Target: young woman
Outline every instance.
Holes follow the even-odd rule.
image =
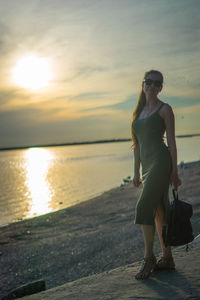
[[[151,70],[145,73],[144,79],[142,83],[142,90],[140,94],[138,102],[133,114],[132,129],[132,135],[134,151],[134,174],[133,183],[135,187],[138,187],[142,181],[143,185],[143,191],[136,205],[135,224],[141,224],[143,234],[145,247],[143,264],[135,277],[137,279],[143,279],[148,278],[154,269],[174,269],[175,266],[170,247],[165,248],[162,237],[162,225],[166,223],[167,219],[167,211],[169,204],[168,192],[170,182],[176,190],[181,183],[178,175],[177,166],[177,151],[175,137],[174,115],[171,106],[161,101],[158,96],[162,89],[163,83],[163,76],[161,72],[155,70]],[[153,252],[154,237],[155,231],[155,224],[157,230],[163,254],[162,258],[157,262]],[[163,137],[166,130],[167,146],[164,142]],[[140,178],[140,163],[142,167],[142,180]]]

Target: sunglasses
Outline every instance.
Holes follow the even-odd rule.
[[[158,87],[162,86],[162,82],[158,80],[146,79],[143,81],[147,86],[151,86],[152,84],[156,87]]]

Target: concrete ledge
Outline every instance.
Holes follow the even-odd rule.
[[[99,274],[86,277],[40,293],[22,298],[24,300],[42,300],[46,299],[51,300],[98,300],[108,300],[149,299],[171,299],[175,300],[192,299],[200,299],[200,270],[199,266],[200,258],[200,243],[192,244],[189,248],[189,252],[185,252],[185,247],[180,247],[174,250],[174,256],[176,264],[176,271],[166,271],[154,272],[149,279],[140,281],[135,280],[134,276],[140,266],[140,262],[124,266]]]

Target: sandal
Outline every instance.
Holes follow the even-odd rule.
[[[170,257],[161,257],[161,258],[157,263],[155,269],[156,270],[174,270],[175,268],[175,264],[172,256],[168,256]]]
[[[156,260],[155,256],[150,256],[152,257],[144,258],[144,259],[143,263],[139,271],[135,276],[135,279],[147,279],[151,274],[154,270],[154,269],[156,266]]]

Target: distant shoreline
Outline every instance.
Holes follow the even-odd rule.
[[[125,138],[123,139],[117,139],[99,140],[90,141],[76,142],[67,143],[51,144],[47,144],[41,145],[43,144],[31,145],[27,146],[11,147],[6,147],[0,148],[0,151],[14,150],[18,150],[30,148],[41,147],[50,147],[67,146],[84,145],[90,144],[94,144],[109,143],[122,142],[131,141],[131,138]],[[200,136],[200,133],[196,134],[192,134],[180,135],[176,135],[176,138],[185,138],[197,136]]]
[[[91,141],[79,142],[64,143],[54,144],[48,144],[42,145],[42,144],[27,146],[12,147],[0,148],[0,151],[11,150],[25,149],[29,148],[42,147],[50,147],[67,146],[81,145],[94,144],[107,143],[120,142],[131,141],[130,137],[129,139],[120,139],[102,140]]]

